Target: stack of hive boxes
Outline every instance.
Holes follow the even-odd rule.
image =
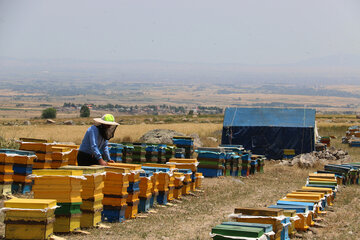
[[[127,190],[128,194],[128,196],[126,202],[128,206],[127,207],[125,213],[125,218],[128,219],[135,218],[138,212],[139,199],[140,187],[139,189],[140,181],[140,177],[141,165],[137,164],[114,163],[113,163],[109,163],[108,165],[113,167],[117,167],[126,168],[130,169],[130,173],[128,178],[129,182],[129,186]]]
[[[106,167],[105,169],[106,173],[103,190],[104,198],[102,202],[103,204],[102,221],[113,222],[121,222],[125,220],[125,212],[127,208],[127,202],[128,194],[127,190],[129,186],[129,177],[130,171],[128,168],[114,167]]]
[[[134,144],[134,148],[132,154],[132,162],[135,163],[141,163],[146,162],[146,157],[145,159],[146,150],[145,152],[146,146],[142,144]]]
[[[6,209],[5,214],[5,218],[4,223],[6,224],[5,229],[5,239],[49,239],[53,232],[53,224],[55,220],[55,216],[54,213],[56,205],[56,200],[50,199],[21,199],[15,198],[4,202],[4,206]]]
[[[191,186],[191,191],[195,191],[196,174],[197,170],[198,163],[197,159],[181,159],[173,158],[169,160],[168,164],[175,164],[176,168],[180,170],[181,169],[186,169],[191,170],[192,173],[191,178],[192,179]]]
[[[158,161],[158,149],[156,145],[147,145],[146,148],[146,162],[157,163]]]
[[[23,151],[18,150],[18,151],[14,150],[14,164],[13,168],[14,172],[12,188],[12,192],[15,193],[20,193],[24,194],[31,191],[32,181],[28,176],[32,174],[33,162],[36,157],[36,156],[33,152]]]
[[[126,144],[128,145],[123,145],[122,162],[125,163],[131,163],[132,161],[132,155],[134,148],[132,145]]]
[[[142,169],[147,172],[152,172],[153,174],[151,177],[152,186],[151,191],[152,195],[150,201],[150,208],[153,207],[154,204],[157,197],[159,193],[158,186],[159,184],[158,175],[160,171],[158,168],[143,166],[142,165]]]
[[[166,148],[167,146],[163,144],[159,144],[157,147],[158,151],[158,163],[165,163],[167,162],[166,155]]]
[[[14,172],[13,170],[14,156],[16,155],[3,152],[1,153],[0,154],[0,195],[3,196],[1,195],[11,194],[11,190],[13,181],[13,176]]]
[[[36,169],[47,169],[51,168],[51,161],[52,163],[51,152],[52,145],[51,143],[47,143],[46,140],[40,140],[39,138],[38,142],[21,142],[20,149],[20,150],[31,151],[35,152],[35,153],[37,157],[34,161],[33,168]]]
[[[184,178],[182,191],[182,195],[186,195],[190,194],[191,188],[192,179],[191,178],[192,175],[191,170],[180,170],[180,172],[182,172],[184,174]]]
[[[184,148],[185,150],[185,158],[189,158],[188,159],[192,158],[194,151],[194,142],[193,138],[189,137],[181,136],[174,136],[173,139],[173,144],[176,145],[177,148]]]
[[[130,173],[129,178],[128,196],[127,200],[127,204],[128,206],[126,210],[125,215],[126,219],[128,219],[135,218],[138,212],[139,199],[140,187],[139,189],[140,181],[140,174],[139,170],[141,170],[141,165],[137,165],[136,167],[134,166]]]
[[[175,156],[174,154],[175,158],[185,158],[185,149],[183,148],[176,148],[175,151]]]
[[[168,160],[174,157],[175,153],[175,146],[171,146],[167,145],[165,149],[165,156],[166,162],[170,161]]]
[[[138,212],[148,212],[148,211],[150,207],[150,203],[152,196],[153,182],[152,178],[153,176],[153,172],[150,171],[140,172],[140,184],[139,186],[140,190],[139,197],[140,201],[139,205]]]
[[[242,160],[241,169],[241,176],[248,176],[250,175],[251,161],[251,155],[248,153],[243,153],[245,154],[241,155],[241,162]]]
[[[69,156],[71,152],[71,148],[65,147],[61,147],[54,145],[51,149],[51,168],[55,169],[58,168],[68,165],[69,160]]]
[[[225,154],[223,149],[219,148],[198,148],[197,153],[198,151],[198,155],[197,159],[199,163],[198,167],[198,171],[202,173],[206,177],[214,177],[223,176],[224,167],[225,161]]]
[[[111,160],[115,161],[116,162],[122,162],[123,150],[123,145],[121,144],[113,143],[109,143],[108,148],[109,146],[109,151]]]
[[[176,169],[175,164],[161,164],[151,163],[147,163],[142,165],[145,167],[149,167],[156,168],[160,171],[158,174],[158,180],[159,182],[158,187],[159,193],[157,197],[157,201],[159,204],[166,205],[168,200],[168,199],[173,200],[174,196],[174,191],[175,185],[174,183],[175,179],[173,175],[173,173]]]
[[[68,165],[61,168],[63,169],[70,170],[79,170],[83,171],[83,175],[86,179],[82,180],[81,184],[82,186],[81,199],[82,197],[82,204],[79,206],[82,212],[80,224],[81,228],[87,228],[96,226],[97,224],[101,222],[101,213],[103,209],[102,201],[104,197],[103,192],[105,167],[101,166],[72,166]]]
[[[69,165],[77,165],[77,159],[78,151],[80,150],[76,149],[72,149],[68,157],[69,158],[68,161]]]
[[[198,172],[196,174],[196,179],[195,186],[197,189],[201,188],[202,184],[202,180],[204,177],[202,173]]]
[[[54,232],[62,232],[60,233],[70,232],[80,227],[81,212],[80,207],[82,202],[81,193],[82,190],[81,181],[85,179],[82,175],[83,171],[79,170],[48,169],[50,170],[34,170],[33,173],[35,175],[33,189],[35,199],[56,199],[57,203],[60,207],[55,210],[55,216],[56,218],[54,226]]]
[[[174,176],[175,180],[174,183],[175,187],[174,192],[174,198],[179,199],[180,199],[182,195],[182,191],[184,184],[185,177],[184,173],[178,172],[174,172]]]

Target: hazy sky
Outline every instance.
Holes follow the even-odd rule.
[[[91,1],[87,0],[33,0],[29,1],[7,0],[0,0],[0,57],[8,57],[24,59],[72,59],[95,60],[159,60],[181,62],[264,64],[290,63],[310,58],[332,55],[349,54],[360,55],[360,0],[217,0],[181,0],[177,1],[163,0],[128,1],[118,0]]]

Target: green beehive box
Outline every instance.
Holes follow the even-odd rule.
[[[257,238],[261,237],[264,233],[263,229],[259,228],[246,227],[227,225],[217,225],[212,229],[211,233],[214,234],[218,234],[223,236],[238,237],[253,238]],[[222,238],[217,238],[215,235],[214,239],[220,239]]]
[[[55,210],[55,215],[66,215],[77,214],[81,213],[80,206],[83,203],[79,202],[77,203],[57,203],[58,206],[61,206]]]

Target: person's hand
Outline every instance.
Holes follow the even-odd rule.
[[[105,161],[101,158],[99,161],[99,165],[106,166],[108,165],[106,161]]]
[[[109,160],[108,163],[115,163],[115,161],[113,160]]]

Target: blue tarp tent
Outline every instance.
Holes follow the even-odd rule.
[[[222,137],[222,144],[243,145],[245,149],[252,150],[253,153],[265,155],[267,158],[276,159],[282,159],[284,149],[294,149],[296,154],[307,153],[315,150],[315,138],[314,134],[315,128],[315,109],[293,109],[271,108],[226,108],[224,118]]]

